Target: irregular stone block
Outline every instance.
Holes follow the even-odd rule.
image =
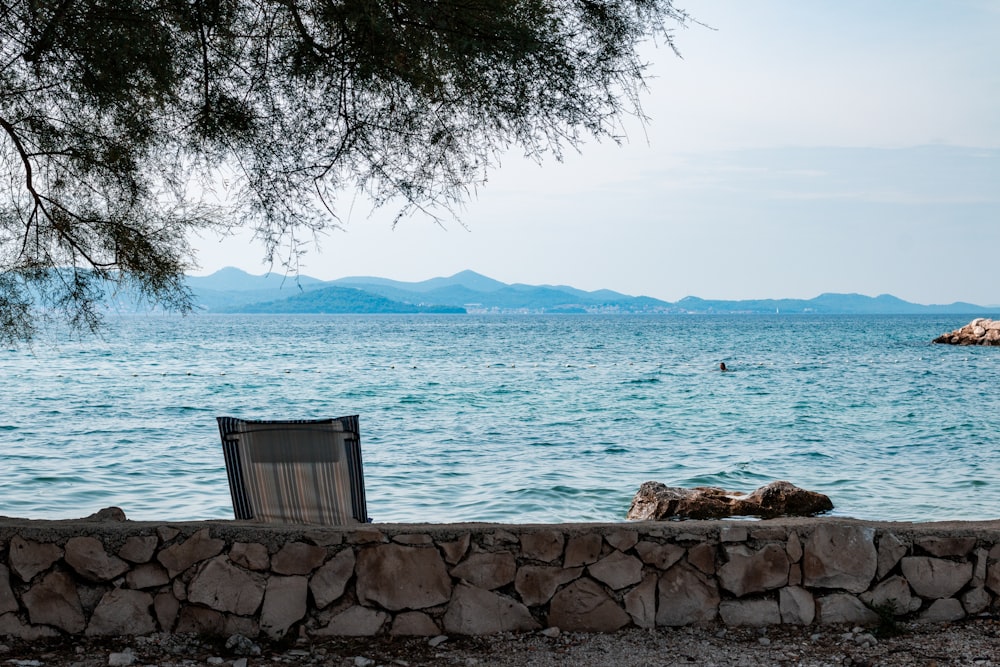
[[[303,533],[303,539],[315,545],[324,547],[337,546],[344,542],[344,535],[337,530],[320,528],[307,531]]]
[[[720,602],[719,614],[725,624],[729,626],[757,626],[776,625],[782,622],[778,602],[774,600],[758,599],[751,600],[729,600]]]
[[[422,612],[403,612],[396,616],[389,631],[390,635],[397,636],[419,636],[432,637],[440,634],[440,629],[430,616]]]
[[[235,566],[224,556],[218,556],[207,563],[201,568],[188,585],[187,590],[187,600],[193,603],[201,604],[218,611],[246,615],[253,614],[259,607],[264,596],[264,583],[260,577]]]
[[[878,622],[878,615],[863,604],[856,596],[844,593],[838,593],[817,598],[817,621],[822,624],[845,624],[872,625]]]
[[[549,563],[562,556],[565,538],[562,532],[554,530],[536,530],[538,531],[523,532],[520,536],[521,556],[526,559]]]
[[[874,529],[866,527],[820,523],[806,541],[803,559],[803,574],[805,587],[843,589],[855,593],[866,591],[876,573],[877,555],[873,541]]]
[[[167,544],[180,534],[180,530],[171,526],[158,526],[155,531],[159,540],[160,544]]]
[[[312,633],[317,636],[373,636],[379,633],[390,615],[382,611],[358,606],[352,606],[333,617],[325,627]]]
[[[166,632],[172,632],[180,609],[180,603],[170,592],[163,592],[156,595],[154,599],[153,606],[157,622],[161,631]]]
[[[975,563],[972,582],[973,587],[981,587],[985,585],[987,574],[988,554],[986,549],[976,549],[975,556]]]
[[[0,614],[0,637],[15,637],[27,641],[36,641],[42,639],[54,638],[60,636],[59,630],[46,626],[35,626],[21,621],[16,614],[12,613]]]
[[[86,579],[96,582],[110,581],[125,573],[130,567],[127,562],[115,556],[110,556],[105,550],[101,541],[92,537],[72,537],[66,543],[65,547],[64,560],[80,575]]]
[[[708,543],[702,543],[688,549],[687,554],[687,562],[692,565],[700,571],[707,575],[712,575],[716,573],[716,546]]]
[[[63,556],[63,550],[55,544],[30,541],[25,540],[18,535],[11,537],[9,545],[8,562],[11,571],[15,573],[23,582],[30,582],[35,575],[46,570]]]
[[[545,566],[525,565],[518,569],[515,579],[515,589],[524,604],[531,606],[541,605],[549,602],[559,586],[565,584],[578,578],[584,572],[582,567],[566,569],[556,566]]]
[[[642,561],[646,564],[661,570],[667,570],[682,558],[685,552],[684,548],[673,544],[661,544],[649,541],[640,541],[635,546],[635,550]]]
[[[572,536],[567,543],[564,560],[564,567],[571,568],[596,562],[600,556],[603,545],[603,538],[599,533],[595,532]]]
[[[228,554],[228,559],[238,566],[254,571],[267,571],[270,567],[270,558],[267,549],[264,545],[257,543],[250,543],[236,542],[232,546]]]
[[[1000,595],[1000,561],[989,565],[986,581],[986,586],[995,594]]]
[[[460,583],[455,588],[454,594],[442,619],[445,632],[466,635],[479,635],[503,632],[518,632],[538,629],[539,625],[531,615],[527,607],[511,598],[477,588],[465,583]]]
[[[971,580],[973,567],[970,562],[957,562],[931,557],[906,557],[901,560],[902,572],[917,595],[926,599],[937,599],[950,597],[959,591]]]
[[[908,545],[892,533],[887,533],[882,534],[879,538],[878,543],[877,578],[881,579],[885,577],[907,553]]]
[[[968,615],[973,615],[978,614],[986,610],[990,604],[991,600],[991,596],[982,587],[978,587],[966,592],[961,599],[964,609]]]
[[[570,631],[603,632],[613,632],[627,625],[631,620],[631,616],[613,600],[597,582],[587,578],[580,578],[556,593],[552,600],[548,617],[548,626]]]
[[[316,571],[310,579],[309,587],[317,608],[322,609],[341,597],[344,593],[347,584],[354,572],[356,559],[352,548],[347,548],[340,551]]]
[[[146,635],[156,631],[156,624],[150,611],[153,604],[153,598],[150,594],[136,590],[120,589],[113,589],[104,595],[94,611],[86,630],[86,636],[124,636]]]
[[[418,610],[444,603],[452,598],[452,583],[440,554],[436,549],[404,546],[390,543],[362,549],[358,555],[355,569],[357,574],[356,591],[360,604],[374,603],[393,611],[408,609]]]
[[[308,579],[304,576],[271,576],[267,583],[260,615],[260,630],[264,635],[273,640],[279,639],[284,636],[293,623],[297,622],[305,616],[307,608]]]
[[[615,551],[587,568],[589,575],[595,579],[605,584],[615,591],[639,583],[643,577],[643,563],[637,558],[625,554],[620,551]]]
[[[464,557],[468,550],[471,542],[471,537],[470,533],[464,533],[462,536],[454,540],[442,542],[438,542],[438,546],[442,552],[447,563],[453,565],[457,563]]]
[[[162,566],[157,563],[151,563],[147,562],[136,566],[126,574],[126,585],[132,589],[142,589],[155,588],[170,583],[170,579],[168,573]]]
[[[963,619],[966,614],[961,602],[957,599],[953,598],[948,598],[944,599],[937,599],[919,616],[918,621],[930,623],[951,622],[957,621]]]
[[[308,575],[322,564],[326,558],[326,549],[313,545],[297,542],[292,542],[284,545],[271,559],[271,572],[282,575]]]
[[[635,546],[638,541],[638,532],[634,530],[619,529],[607,531],[604,536],[605,541],[614,549],[624,552]]]
[[[793,563],[789,569],[789,579],[788,584],[791,586],[798,586],[802,584],[801,563]]]
[[[5,565],[0,564],[0,615],[10,612],[16,612],[19,608],[18,604],[10,584],[9,571]]]
[[[718,580],[723,589],[728,591],[739,597],[752,593],[761,592],[785,586],[788,582],[789,562],[785,549],[776,544],[769,544],[759,551],[753,551],[743,545],[726,548],[728,560],[718,571]]]
[[[221,612],[203,607],[191,606],[184,606],[181,610],[177,621],[175,633],[180,634],[191,634],[207,636],[224,636],[226,628],[226,618]]]
[[[76,587],[69,574],[59,571],[49,572],[40,582],[35,584],[23,595],[22,600],[27,609],[30,622],[34,625],[51,625],[73,635],[83,632],[86,624],[82,607]]]
[[[640,628],[649,629],[655,627],[656,599],[656,587],[658,576],[653,573],[647,573],[641,583],[630,591],[624,596],[625,608],[635,625]]]
[[[816,608],[815,599],[809,591],[797,586],[789,586],[779,590],[779,609],[782,623],[793,625],[811,625],[815,618]]]
[[[513,554],[504,552],[500,553],[483,552],[473,554],[451,570],[451,575],[474,586],[488,590],[492,590],[506,585],[514,581],[516,572],[516,562]]]
[[[208,527],[198,531],[181,543],[169,546],[158,553],[157,559],[167,570],[171,578],[173,578],[193,565],[200,562],[216,556],[221,553],[224,546],[224,540],[211,538]]]
[[[119,550],[117,555],[121,558],[132,563],[140,564],[149,562],[152,558],[158,545],[158,538],[154,535],[149,535],[145,536],[130,536]]]
[[[976,543],[976,537],[952,537],[926,536],[916,539],[916,545],[923,549],[933,556],[940,557],[965,557],[972,549]]]
[[[709,581],[700,573],[685,563],[678,563],[660,576],[658,587],[658,598],[656,620],[656,626],[683,626],[696,623],[714,621],[717,615],[720,597],[714,581]]]
[[[909,584],[905,578],[898,576],[894,576],[882,582],[871,591],[860,595],[862,601],[873,608],[892,608],[894,615],[902,615],[916,611],[921,607],[922,601],[918,598],[913,596]]]
[[[790,563],[798,563],[803,554],[803,549],[801,541],[798,535],[795,531],[790,531],[786,541],[786,550]]]

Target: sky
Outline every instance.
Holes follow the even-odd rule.
[[[369,275],[414,282],[470,269],[506,283],[570,285],[585,290],[606,289],[676,301],[688,295],[709,299],[811,298],[823,293],[891,294],[915,303],[1000,305],[1000,284],[994,274],[1000,242],[1000,3],[993,0],[909,0],[905,3],[857,0],[675,0],[699,22],[673,32],[681,58],[663,46],[642,51],[651,64],[642,105],[650,121],[628,124],[626,144],[586,141],[580,152],[536,163],[511,152],[459,212],[460,221],[407,217],[392,228],[392,214],[354,206],[341,230],[333,230],[300,263],[300,273],[322,279]],[[222,240],[211,235],[195,239],[200,276],[231,265],[259,275],[271,269],[246,234]]]

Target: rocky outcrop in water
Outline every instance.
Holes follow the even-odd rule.
[[[810,516],[834,509],[832,502],[826,495],[802,489],[786,481],[776,481],[761,487],[749,494],[728,491],[715,487],[698,487],[692,488],[670,487],[658,482],[646,482],[642,484],[634,497],[626,518],[630,520],[710,519],[717,519],[735,516],[755,516],[763,518],[772,518],[782,516]]]
[[[933,343],[959,345],[977,345],[1000,346],[1000,320],[994,320],[983,318],[977,318],[966,325],[949,333],[944,334],[933,340]]]

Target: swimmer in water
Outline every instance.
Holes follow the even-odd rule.
[[[719,370],[723,372],[725,372],[728,370],[726,366],[725,362],[720,362],[719,366]]]

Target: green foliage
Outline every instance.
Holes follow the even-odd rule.
[[[635,51],[643,40],[656,37],[672,47],[670,27],[689,21],[669,0],[0,0],[0,165],[0,340],[28,339],[42,313],[56,313],[86,327],[98,324],[93,285],[108,282],[137,291],[152,301],[182,310],[191,304],[181,276],[193,261],[188,239],[194,229],[249,227],[266,243],[267,259],[294,269],[301,244],[338,221],[338,196],[360,190],[378,206],[391,203],[400,213],[452,211],[508,147],[519,146],[532,157],[576,147],[586,135],[617,140],[622,114],[637,113],[644,66]],[[224,176],[234,178],[230,199],[212,207],[205,196]]]

